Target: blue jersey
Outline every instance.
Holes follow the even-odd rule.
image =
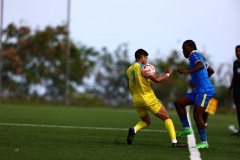
[[[200,93],[213,94],[214,92],[214,88],[208,76],[208,74],[206,66],[204,59],[200,54],[195,51],[191,53],[189,57],[190,63],[190,69],[194,67],[195,64],[199,61],[201,61],[203,63],[204,67],[204,69],[202,69],[196,72],[192,72],[191,75],[192,80],[196,87],[195,92]]]

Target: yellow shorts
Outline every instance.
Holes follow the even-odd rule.
[[[161,102],[157,102],[159,103],[156,103],[150,106],[135,106],[135,108],[140,117],[144,117],[148,112],[149,110],[152,114],[156,114],[160,109],[162,105]]]

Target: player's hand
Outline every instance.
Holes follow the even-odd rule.
[[[166,72],[166,73],[171,74],[173,72],[171,68],[168,68]]]
[[[187,74],[188,73],[186,69],[180,68],[177,70],[180,74]]]

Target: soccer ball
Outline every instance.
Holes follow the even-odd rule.
[[[155,69],[153,65],[149,64],[144,64],[146,65],[142,66],[141,71],[142,76],[146,78],[150,78],[149,77],[154,75],[155,73]]]

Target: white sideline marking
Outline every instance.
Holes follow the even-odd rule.
[[[192,134],[187,136],[189,149],[190,155],[190,160],[201,160],[200,153],[198,149],[197,148],[193,148],[191,147],[196,145],[196,140],[194,134],[194,130]],[[192,128],[191,122],[189,116],[190,106],[188,106],[186,107],[188,120],[191,128]]]
[[[113,131],[111,130],[122,131],[126,131],[129,129],[123,128],[115,128],[97,127],[90,127],[72,126],[54,125],[35,124],[30,124],[12,123],[0,123],[0,125],[5,126],[15,126],[32,127],[36,127],[51,128],[55,128],[72,129],[82,129],[99,130],[108,130]],[[201,160],[199,151],[197,150],[199,149],[191,148],[191,147],[197,144],[195,142],[196,140],[194,136],[194,131],[193,134],[187,136],[188,140],[188,144],[190,153],[190,160]],[[151,132],[168,132],[165,130],[158,130],[144,129],[140,131]],[[187,106],[187,115],[189,118],[189,106]],[[191,125],[191,121],[189,120],[190,127],[192,127]]]
[[[73,126],[68,126],[56,125],[52,125],[36,124],[28,124],[12,123],[0,123],[0,125],[5,126],[17,126],[32,127],[36,127],[53,128],[57,128],[78,129],[82,129],[99,130],[107,130],[114,131],[112,130],[121,131],[128,131],[128,129],[126,128],[114,128],[98,127],[89,127]],[[148,129],[144,129],[140,131],[153,132],[166,132],[168,131],[162,130],[154,130]]]

